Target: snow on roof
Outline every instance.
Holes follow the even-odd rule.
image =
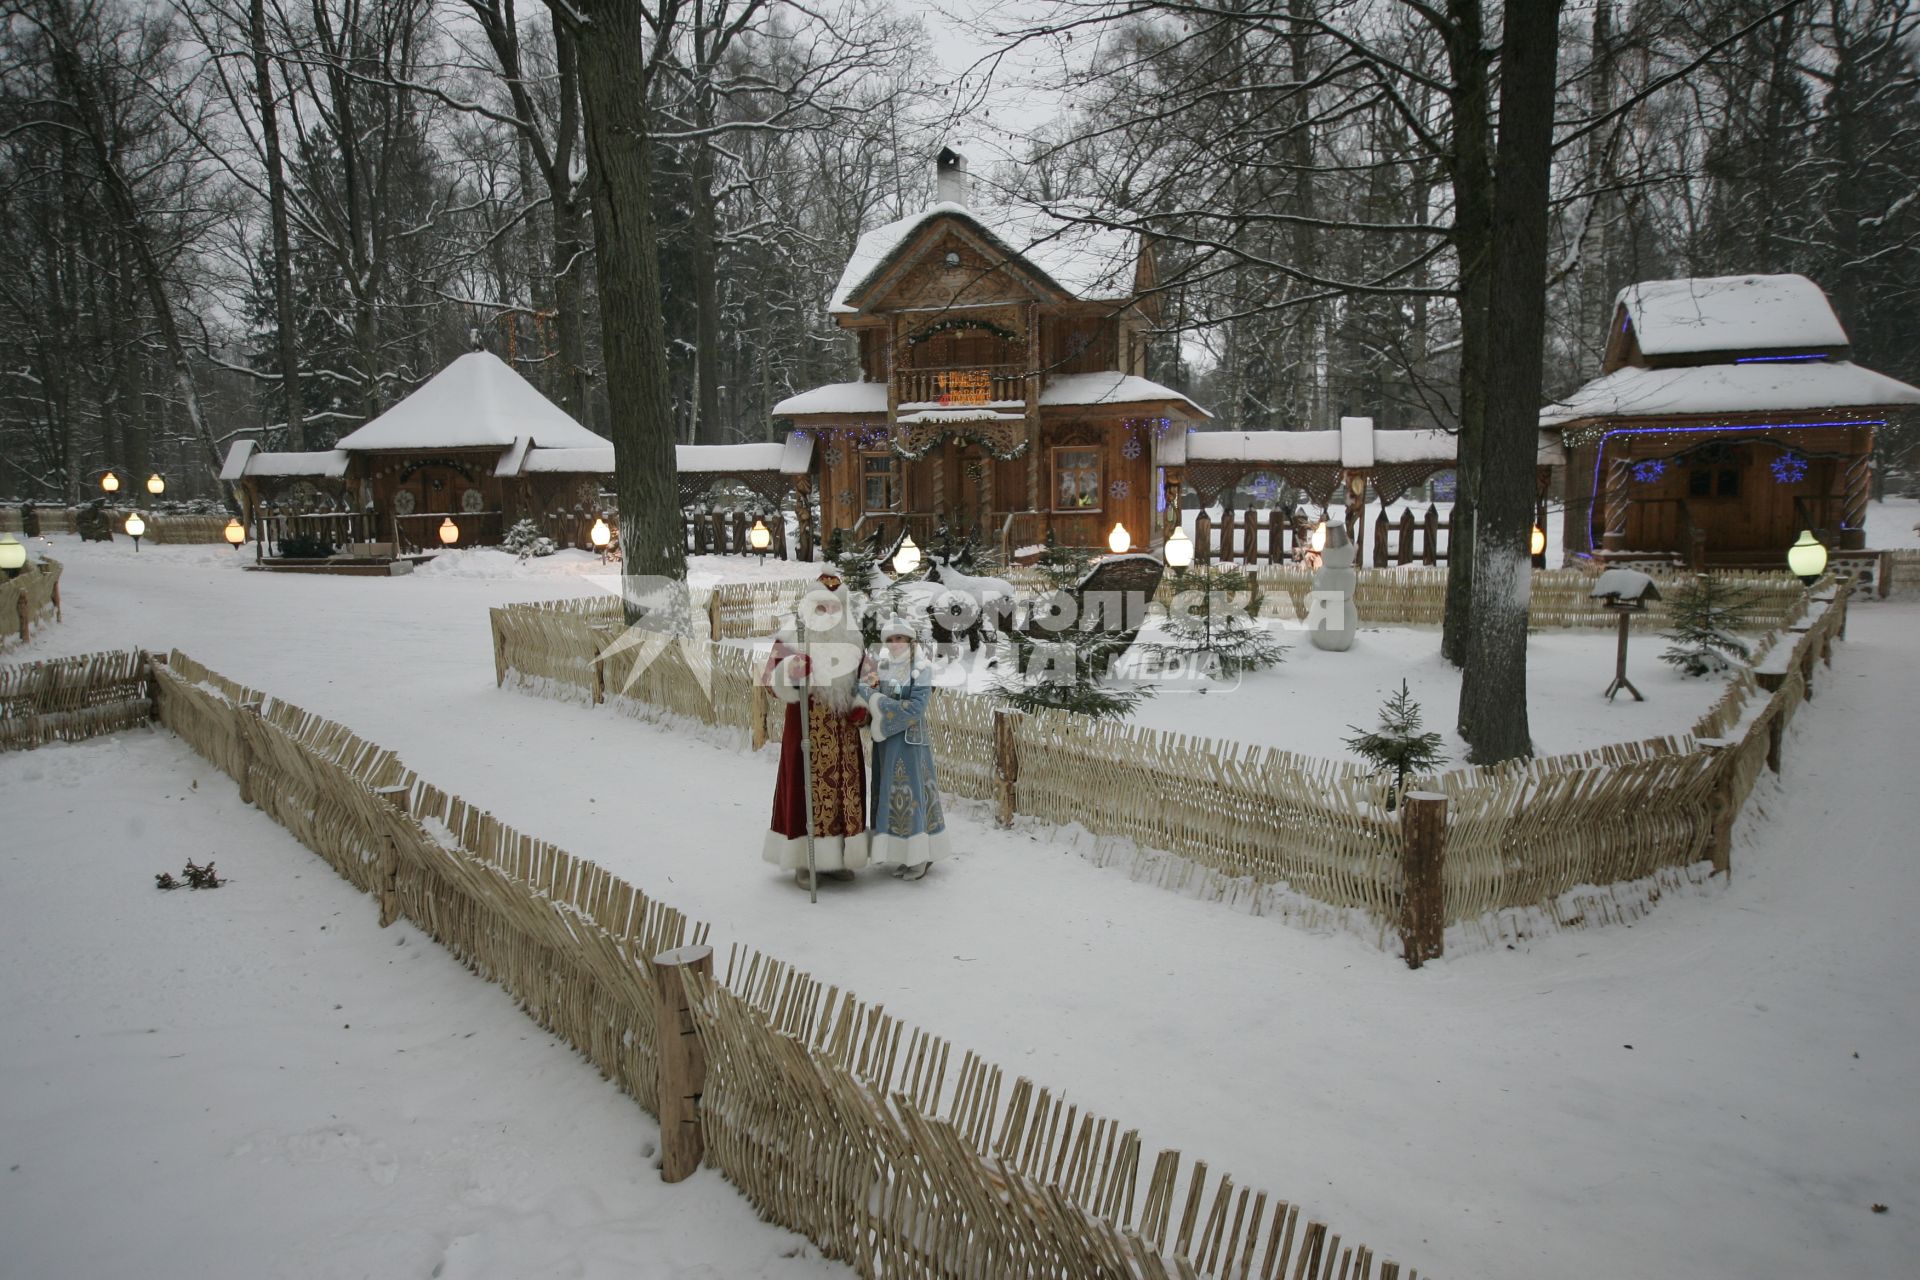
[[[780,470],[787,446],[781,442],[722,445],[676,445],[677,468],[682,473],[733,473],[753,471],[775,471]]]
[[[1177,391],[1142,377],[1111,371],[1089,373],[1054,375],[1041,390],[1041,405],[1074,406],[1164,402],[1170,401],[1187,406],[1199,418],[1212,418],[1211,414]]]
[[[1636,601],[1642,599],[1656,600],[1662,598],[1652,578],[1644,572],[1626,568],[1608,568],[1595,579],[1588,598],[1596,599],[1611,597],[1624,601]]]
[[[1887,407],[1920,404],[1920,389],[1845,361],[1809,361],[1803,362],[1727,364],[1658,369],[1626,367],[1585,384],[1563,400],[1543,407],[1539,421],[1545,427],[1587,418],[1753,413],[1831,408]]]
[[[1061,218],[1037,206],[1015,201],[981,208],[939,201],[920,212],[866,231],[859,239],[829,302],[830,313],[850,314],[856,311],[850,300],[916,232],[935,217],[956,216],[970,221],[1011,257],[1024,261],[1073,297],[1090,301],[1115,301],[1131,298],[1138,254],[1136,237],[1132,232]]]
[[[1196,431],[1187,436],[1187,458],[1189,462],[1218,461],[1339,465],[1341,461],[1341,433],[1336,430],[1317,431],[1264,431],[1260,432]]]
[[[1790,274],[1765,276],[1754,275],[1641,282],[1621,290],[1616,303],[1625,307],[1642,352],[1648,356],[1751,349],[1814,349],[1847,345],[1849,340],[1822,290],[1805,276]]]
[[[887,410],[888,388],[884,382],[855,381],[823,385],[787,398],[775,404],[770,411],[774,417],[819,414],[885,414]]]
[[[220,480],[231,482],[246,477],[308,476],[336,478],[345,475],[351,455],[339,449],[313,452],[259,452],[255,440],[240,440],[233,443],[220,473]]]
[[[402,401],[340,440],[337,447],[352,450],[430,449],[494,446],[505,450],[521,437],[529,437],[535,446],[548,449],[611,448],[611,442],[581,426],[499,358],[487,352],[471,352],[456,359]]]
[[[536,448],[527,451],[521,473],[583,473],[611,475],[615,468],[615,451],[611,445],[595,448]]]

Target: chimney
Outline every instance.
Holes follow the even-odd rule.
[[[936,198],[937,202],[967,205],[970,196],[966,157],[951,147],[943,146],[938,154],[936,162]]]

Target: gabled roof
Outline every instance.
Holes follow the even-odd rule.
[[[338,441],[336,448],[354,451],[438,449],[481,447],[509,448],[524,437],[540,448],[612,448],[610,441],[584,428],[496,356],[485,352],[472,352],[461,356],[399,403]]]
[[[1920,404],[1920,389],[1845,361],[1721,364],[1653,369],[1627,366],[1587,383],[1561,401],[1543,407],[1540,417],[1541,426],[1557,426],[1582,419],[1606,417],[1658,417],[1785,412],[1821,409],[1887,408]]]
[[[1812,350],[1848,346],[1849,339],[1821,288],[1802,275],[1735,276],[1642,282],[1626,287],[1617,295],[1617,305],[1624,308],[1642,353],[1653,357],[1705,352],[1753,350]]]
[[[303,476],[337,478],[346,475],[350,457],[344,450],[270,453],[260,452],[256,441],[245,439],[233,442],[219,475],[222,481],[231,482],[247,477],[278,477]]]
[[[1059,218],[1034,205],[1010,202],[981,209],[953,203],[936,203],[915,214],[869,230],[861,236],[830,299],[829,313],[852,314],[858,311],[852,300],[885,270],[923,227],[941,217],[957,218],[1014,261],[1024,265],[1069,296],[1084,301],[1120,302],[1132,298],[1139,251],[1135,233]]]

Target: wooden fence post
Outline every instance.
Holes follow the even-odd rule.
[[[396,838],[390,827],[385,834],[385,848],[380,863],[376,885],[380,911],[379,926],[386,929],[400,917],[397,880],[400,863]],[[406,786],[378,788],[375,793],[399,815],[408,815],[411,811],[411,791]]]
[[[1733,754],[1739,745],[1737,740],[1726,738],[1703,738],[1696,745],[1719,756],[1717,766],[1722,773],[1709,801],[1711,824],[1706,852],[1715,873],[1730,877],[1730,861],[1733,826],[1738,815],[1732,796],[1733,774]]]
[[[675,1183],[697,1171],[704,1153],[704,1138],[699,1109],[706,1067],[705,1054],[691,1021],[684,978],[687,969],[711,977],[712,947],[694,944],[664,952],[653,958],[656,1003],[654,1031],[663,1182]]]
[[[1444,794],[1410,791],[1399,798],[1403,847],[1403,868],[1405,887],[1401,931],[1404,958],[1409,968],[1418,968],[1426,961],[1443,955],[1445,916],[1444,873],[1448,803]]]
[[[593,653],[590,664],[592,674],[591,695],[591,704],[597,706],[604,703],[606,682],[605,677],[603,648],[597,637],[594,642]]]
[[[767,717],[767,689],[763,680],[755,677],[750,688],[750,749],[757,754],[768,742]]]
[[[496,688],[503,687],[507,668],[506,641],[501,612],[497,610],[490,610],[493,649],[496,672]]]
[[[31,609],[26,588],[23,586],[17,597],[18,629],[19,640],[23,643],[30,641],[30,631]]]
[[[710,642],[719,643],[722,639],[720,594],[717,586],[709,592],[706,607],[707,622],[709,633],[708,638]]]
[[[1767,729],[1768,736],[1767,764],[1772,773],[1779,774],[1782,768],[1782,749],[1784,730],[1784,718],[1779,708],[1775,706],[1769,713]]]
[[[996,709],[994,713],[994,764],[997,811],[997,825],[1003,828],[1011,827],[1016,810],[1019,768],[1018,725],[1022,717],[1020,713]]]
[[[240,749],[240,762],[237,780],[241,801],[246,804],[255,804],[251,776],[252,767],[255,755],[255,742],[260,731],[261,703],[255,700],[239,707],[236,718],[236,726]]]

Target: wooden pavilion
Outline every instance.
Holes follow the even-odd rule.
[[[1920,389],[1850,363],[1849,339],[1823,292],[1805,276],[1775,275],[1653,281],[1629,286],[1619,294],[1600,376],[1542,411],[1541,426],[1561,438],[1568,460],[1565,551],[1606,560],[1669,560],[1692,565],[1778,567],[1802,530],[1811,530],[1837,552],[1862,550],[1876,428],[1920,405]]]
[[[982,534],[1008,551],[1048,537],[1075,546],[1106,547],[1117,524],[1138,548],[1158,545],[1168,505],[1159,478],[1162,444],[1210,415],[1183,395],[1146,377],[1146,348],[1156,309],[1152,247],[1135,237],[1016,204],[977,205],[969,201],[964,154],[944,147],[938,157],[938,201],[920,212],[863,234],[829,302],[830,314],[857,340],[860,379],[813,388],[776,404],[772,414],[819,443],[809,480],[818,493],[821,530],[893,534],[903,525],[924,543],[940,525]]]

